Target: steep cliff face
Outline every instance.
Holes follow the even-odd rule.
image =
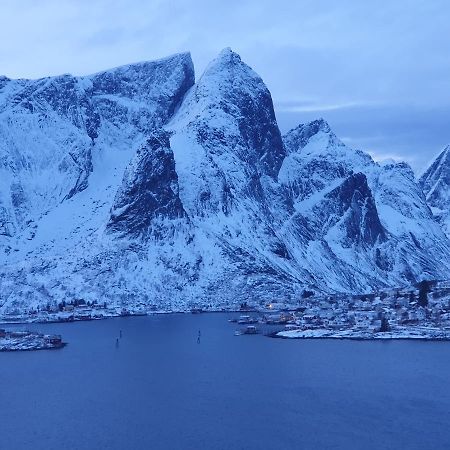
[[[325,195],[322,201],[315,205],[313,209],[316,215],[313,229],[317,230],[325,227],[328,233],[331,228],[338,227],[343,238],[342,246],[348,248],[355,244],[362,249],[367,248],[372,248],[376,243],[384,242],[387,238],[386,232],[381,224],[371,191],[367,184],[367,180],[365,175],[361,173],[349,175],[341,184]]]
[[[444,149],[431,164],[421,177],[420,182],[424,193],[435,218],[441,225],[447,236],[450,237],[450,144],[444,148]]]
[[[194,84],[194,74],[192,62],[188,54],[180,54],[159,61],[126,66],[86,77],[75,77],[67,75],[37,80],[9,80],[4,78],[0,90],[0,192],[0,228],[11,236],[29,227],[33,227],[42,215],[87,188],[94,164],[121,164],[114,152],[123,149],[127,154],[123,159],[129,158],[138,140],[155,127],[164,125],[180,103],[185,93]]]
[[[158,239],[164,239],[169,231],[164,223],[172,224],[175,219],[181,219],[186,217],[183,207],[178,194],[178,179],[175,169],[175,164],[169,141],[169,133],[160,131],[152,134],[138,150],[125,170],[122,183],[115,197],[107,227],[108,231],[118,233],[122,236],[147,238],[153,236]]]
[[[299,126],[282,138],[276,122],[271,97],[261,78],[233,52],[225,48],[195,84],[191,57],[186,53],[154,62],[130,65],[86,77],[64,76],[31,81],[0,78],[0,313],[80,298],[105,301],[122,306],[142,304],[167,310],[180,310],[197,303],[226,306],[244,302],[296,301],[304,288],[333,292],[363,292],[390,285],[398,285],[422,278],[444,278],[449,269],[450,245],[430,211],[409,167],[404,164],[377,165],[368,155],[344,146],[322,119]]]

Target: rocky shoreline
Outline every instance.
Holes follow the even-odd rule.
[[[40,350],[61,349],[67,344],[62,341],[61,335],[48,335],[40,333],[28,331],[13,331],[0,329],[0,352],[15,351],[27,351]]]

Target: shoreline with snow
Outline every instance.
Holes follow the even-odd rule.
[[[60,335],[48,335],[40,333],[28,331],[7,331],[0,328],[0,352],[23,351],[48,350],[61,349],[67,345],[62,339]]]
[[[386,332],[377,332],[358,330],[341,330],[337,331],[333,330],[323,329],[289,330],[271,333],[269,337],[284,339],[324,339],[357,340],[416,340],[439,341],[450,341],[450,330],[446,330],[422,327],[418,328],[413,327],[409,329],[403,328]]]

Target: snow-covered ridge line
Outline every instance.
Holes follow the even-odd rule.
[[[24,82],[35,81],[50,80],[67,77],[76,78],[79,80],[87,79],[107,73],[118,71],[125,71],[131,68],[137,68],[142,67],[148,64],[152,64],[159,63],[163,64],[177,58],[182,58],[191,59],[191,53],[187,51],[183,52],[175,53],[171,55],[154,60],[144,61],[138,61],[102,70],[85,75],[78,75],[70,73],[63,73],[55,75],[35,78],[10,78],[4,75],[0,75],[0,83],[3,83],[11,81],[17,81]]]

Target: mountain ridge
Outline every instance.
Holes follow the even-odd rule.
[[[0,176],[0,313],[79,299],[100,299],[117,306],[155,305],[164,310],[183,310],[198,303],[227,308],[240,302],[258,303],[280,299],[294,304],[304,291],[363,293],[387,286],[408,284],[425,277],[440,278],[450,269],[450,243],[432,216],[420,188],[407,164],[378,165],[366,154],[343,145],[323,119],[300,125],[281,137],[270,93],[262,79],[230,49],[224,49],[195,83],[193,63],[188,52],[151,62],[124,66],[85,77],[61,76],[37,83],[20,80],[18,86],[0,87],[0,154],[3,158]]]

